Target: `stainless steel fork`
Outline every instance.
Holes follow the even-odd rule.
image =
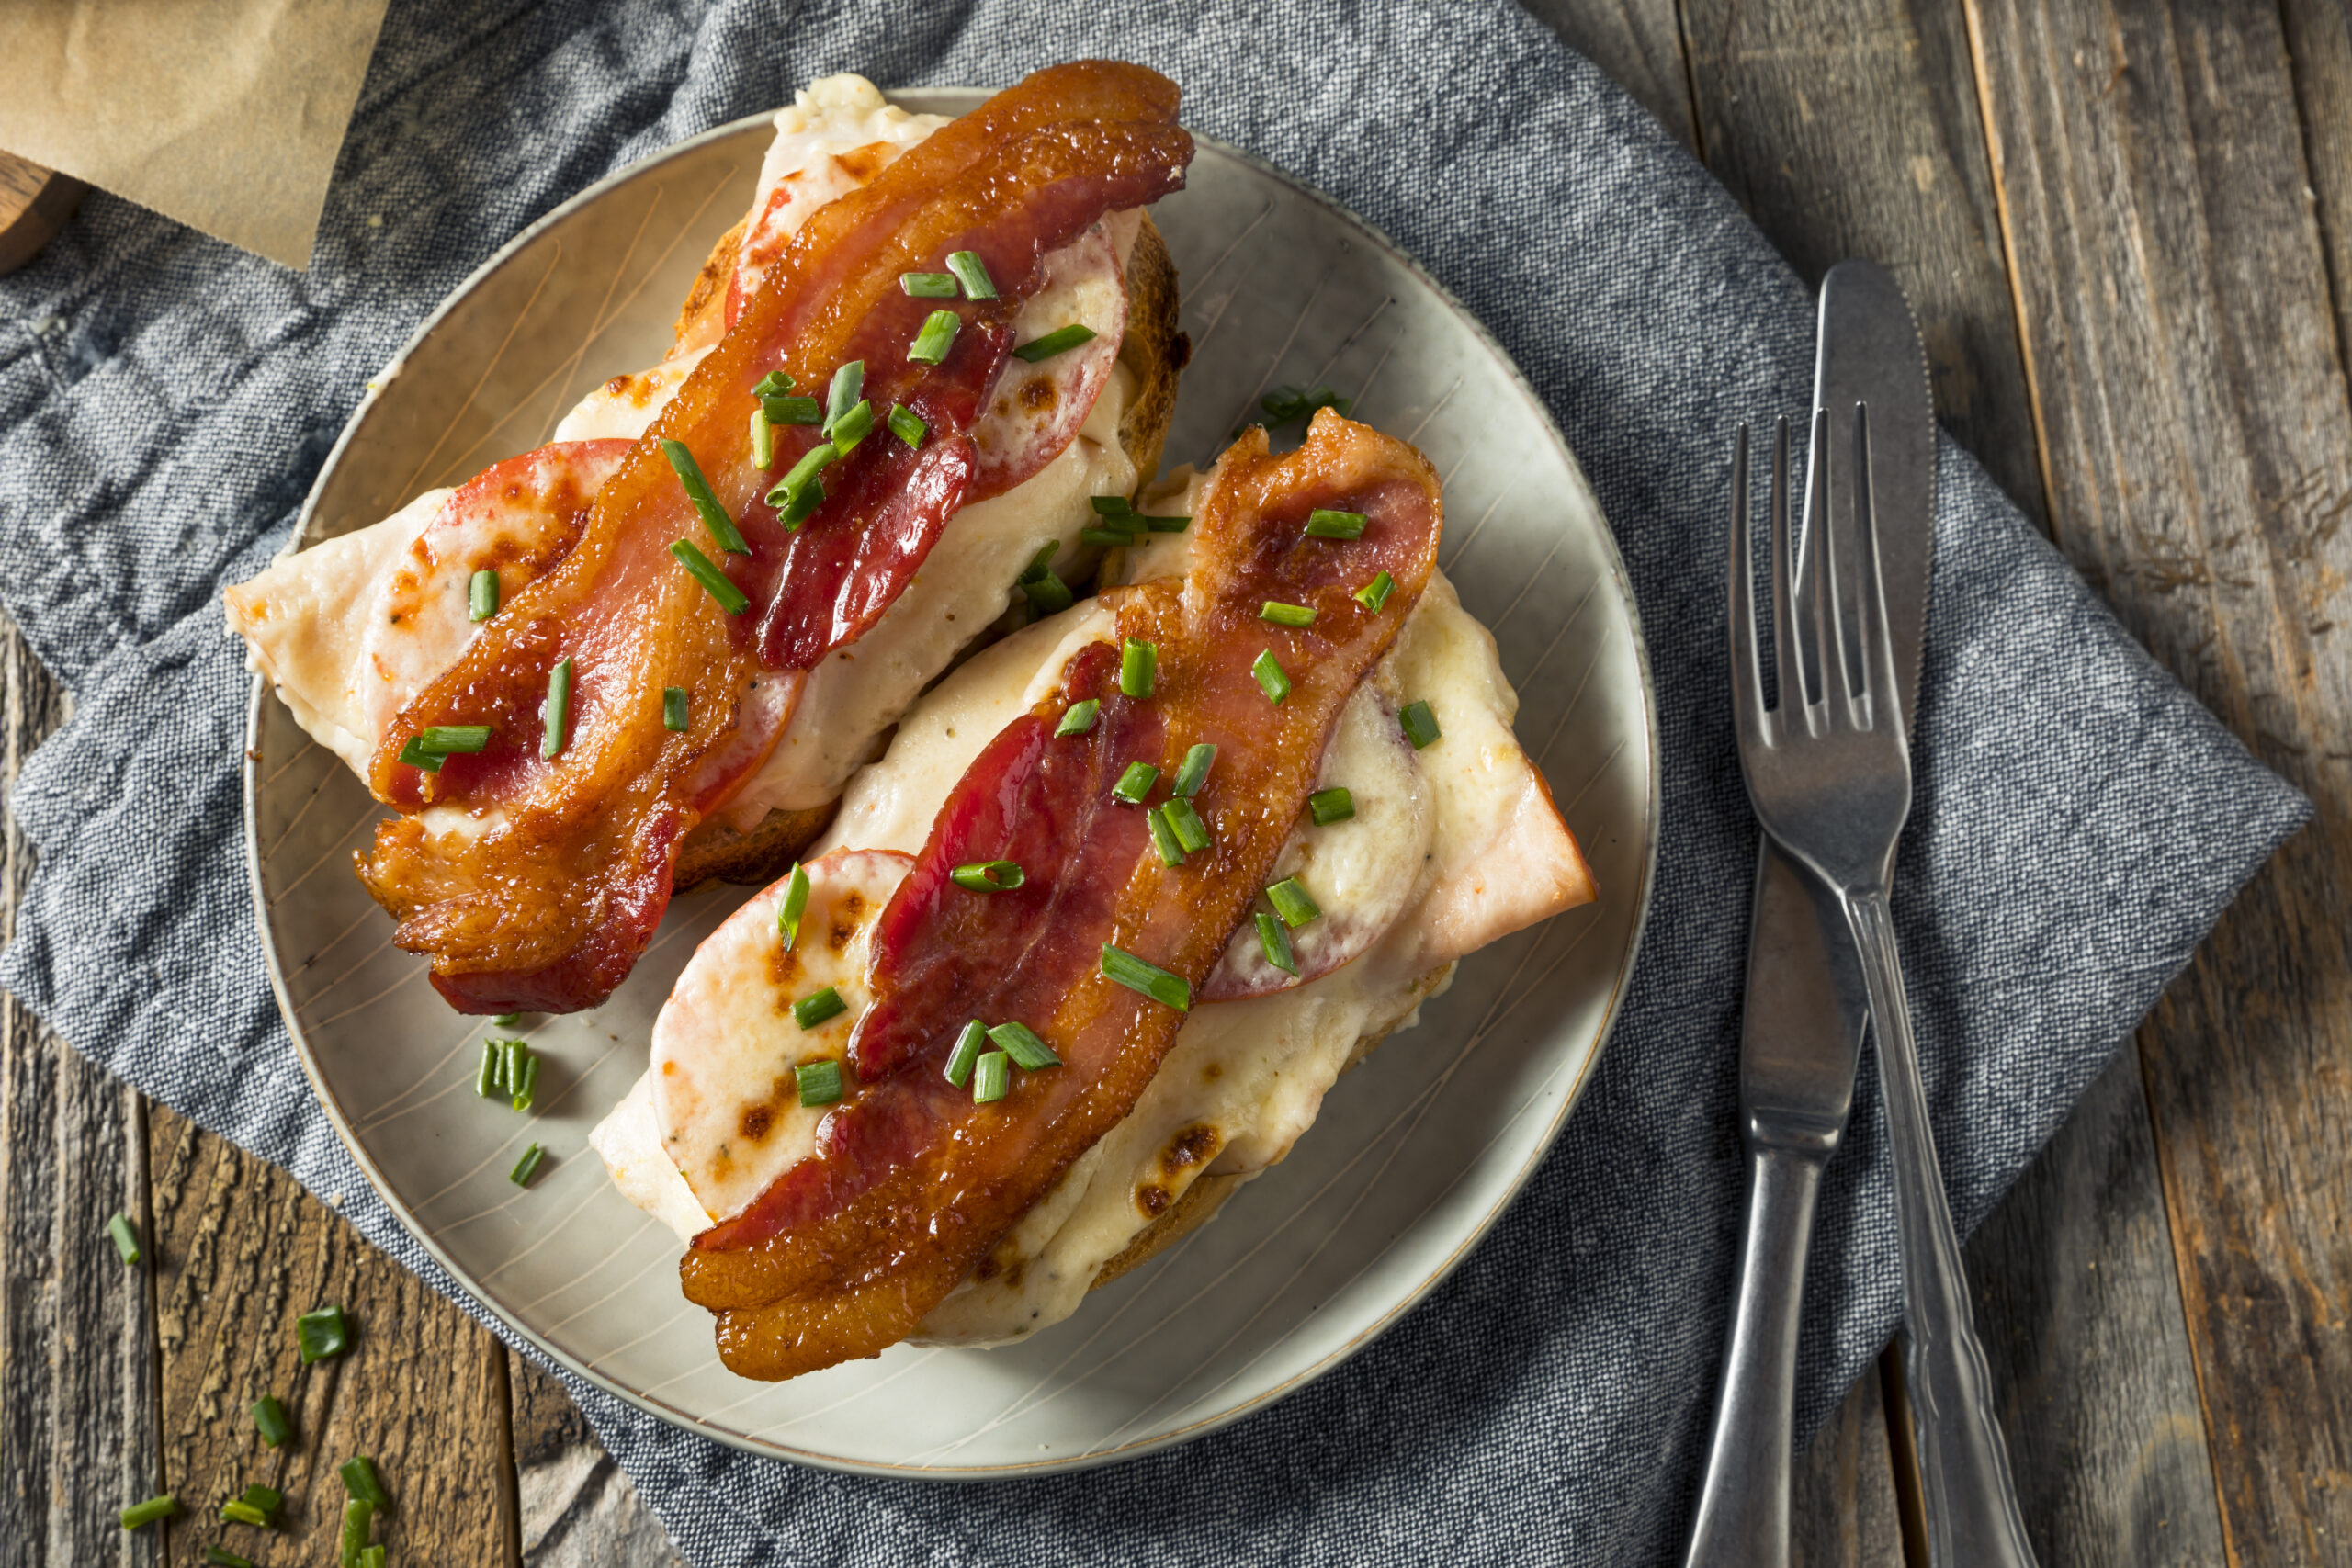
[[[1785,439],[1776,451],[1770,549],[1777,705],[1766,707],[1755,610],[1747,427],[1739,429],[1733,467],[1736,515],[1730,539],[1730,648],[1739,757],[1752,806],[1766,832],[1837,893],[1861,959],[1892,1139],[1909,1348],[1906,1368],[1920,1441],[1920,1464],[1931,1561],[1939,1568],[2032,1568],[2004,1443],[1993,1418],[1989,1372],[1967,1305],[1963,1270],[1933,1144],[1887,895],[1896,845],[1910,806],[1911,773],[1882,582],[1870,477],[1867,409],[1854,407],[1857,488],[1852,513],[1861,535],[1862,581],[1850,587],[1838,581],[1839,549],[1828,536],[1807,552],[1809,617],[1798,616],[1786,496]],[[1814,451],[1827,451],[1829,412],[1815,413]],[[1824,527],[1835,531],[1834,509],[1823,507]],[[1818,689],[1807,691],[1806,670],[1816,672]]]

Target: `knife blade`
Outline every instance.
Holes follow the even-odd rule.
[[[1931,565],[1936,435],[1926,358],[1917,323],[1894,279],[1873,263],[1849,259],[1830,269],[1820,290],[1815,404],[1831,412],[1829,452],[1811,452],[1808,464],[1830,463],[1828,499],[1851,549],[1837,562],[1842,581],[1859,581],[1861,531],[1851,524],[1857,475],[1850,433],[1853,406],[1868,404],[1882,576],[1905,724],[1915,710]],[[1869,1005],[1850,936],[1838,900],[1767,839],[1762,841],[1751,923],[1741,1047],[1741,1118],[1747,1140],[1828,1155],[1844,1133]],[[1815,514],[1821,487],[1808,482],[1799,558],[1817,547],[1823,520]]]

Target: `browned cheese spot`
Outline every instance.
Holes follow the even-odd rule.
[[[854,889],[842,895],[836,906],[834,916],[828,933],[828,945],[834,953],[843,953],[855,936],[866,904],[863,895]]]
[[[1221,1063],[1212,1061],[1204,1066],[1202,1073],[1203,1082],[1215,1082],[1222,1077],[1223,1070]]]
[[[1160,1186],[1147,1183],[1137,1188],[1136,1193],[1136,1203],[1139,1210],[1148,1216],[1156,1218],[1167,1209],[1170,1201],[1170,1194]]]
[[[769,951],[767,967],[772,988],[775,998],[775,1011],[788,1011],[793,998],[793,987],[801,973],[801,962],[797,953],[785,948],[780,941]]]
[[[1023,412],[1033,414],[1043,414],[1052,410],[1058,399],[1059,389],[1057,380],[1051,377],[1040,376],[1027,378],[1021,382],[1015,393]]]
[[[755,1144],[763,1141],[773,1128],[775,1119],[775,1108],[771,1104],[764,1103],[746,1108],[739,1121],[739,1131],[741,1136]]]
[[[1160,1157],[1161,1169],[1172,1178],[1199,1166],[1203,1166],[1221,1149],[1224,1140],[1219,1130],[1207,1124],[1196,1123],[1181,1130],[1164,1150]]]

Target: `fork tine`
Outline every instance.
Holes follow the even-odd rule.
[[[1806,598],[1811,611],[1811,663],[1815,672],[1825,720],[1832,728],[1842,727],[1846,672],[1843,656],[1837,564],[1839,540],[1833,516],[1828,413],[1825,407],[1815,410],[1811,435],[1813,449],[1825,457],[1813,466],[1813,493],[1808,503],[1818,526],[1805,540]]]
[[[1872,728],[1890,721],[1896,737],[1904,736],[1901,692],[1895,671],[1883,580],[1871,477],[1867,405],[1857,403],[1855,412],[1856,491],[1854,514],[1860,534],[1862,573],[1858,611],[1862,646],[1863,682]]]
[[[1742,751],[1767,741],[1762,697],[1760,658],[1755,619],[1749,468],[1749,426],[1742,422],[1736,434],[1732,477],[1733,511],[1729,534],[1729,632],[1736,730]]]
[[[1779,711],[1785,733],[1790,723],[1804,728],[1806,706],[1800,618],[1796,610],[1795,574],[1790,527],[1789,466],[1789,422],[1782,416],[1777,423],[1770,495],[1771,608],[1775,646]]]

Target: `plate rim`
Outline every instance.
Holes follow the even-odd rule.
[[[1044,1461],[949,1467],[853,1460],[718,1428],[704,1418],[622,1385],[551,1343],[490,1296],[424,1229],[369,1153],[325,1078],[298,1017],[278,952],[278,931],[266,891],[259,829],[259,739],[270,687],[266,675],[254,672],[250,684],[241,786],[247,877],[271,989],[304,1076],[344,1149],[399,1224],[481,1312],[566,1371],[666,1425],[763,1458],[780,1459],[839,1473],[949,1483],[1014,1480],[1091,1470],[1190,1442],[1261,1411],[1339,1369],[1419,1306],[1486,1239],[1550,1155],[1613,1036],[1645,937],[1656,890],[1662,812],[1661,740],[1655,677],[1635,594],[1612,528],[1583,466],[1525,373],[1472,310],[1392,237],[1349,207],[1248,150],[1194,130],[1195,139],[1342,219],[1432,294],[1502,369],[1591,503],[1605,570],[1626,615],[1642,705],[1646,783],[1640,874],[1634,914],[1605,1006],[1577,1073],[1533,1148],[1495,1200],[1421,1279],[1358,1331],[1280,1382],[1193,1422],[1112,1448]],[[673,142],[592,183],[535,220],[475,267],[426,315],[368,386],[321,466],[277,560],[306,547],[324,491],[369,411],[423,343],[479,286],[548,228],[666,162],[775,120],[773,109],[745,116]],[[969,107],[996,90],[978,86],[885,89],[893,104]]]

